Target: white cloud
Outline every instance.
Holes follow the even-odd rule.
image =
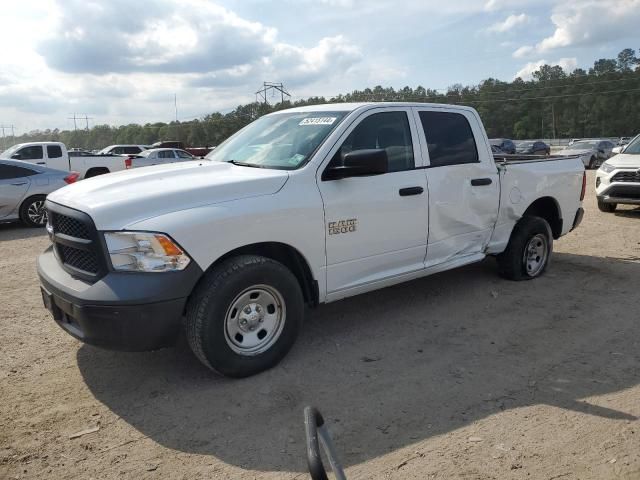
[[[559,65],[564,71],[568,73],[574,70],[577,66],[577,60],[574,56],[569,58],[561,58],[554,62],[548,62],[547,60],[543,59],[537,61],[529,62],[524,66],[514,75],[514,79],[519,77],[525,80],[530,80],[534,72],[540,69],[541,66],[546,65],[552,65],[550,66]]]
[[[542,54],[558,48],[590,46],[625,39],[636,39],[638,26],[640,22],[640,0],[575,0],[571,2],[562,2],[555,7],[551,16],[551,20],[555,27],[554,33],[543,39],[534,46],[522,46],[513,53],[514,58],[521,58],[535,53]]]
[[[518,15],[511,14],[504,21],[496,23],[490,26],[487,30],[489,32],[498,33],[502,33],[507,32],[513,29],[518,26],[525,24],[530,20],[526,14],[522,13]]]

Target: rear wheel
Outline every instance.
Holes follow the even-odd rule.
[[[26,199],[22,204],[19,212],[21,221],[27,226],[35,228],[45,226],[47,222],[47,213],[45,207],[46,195],[36,195]]]
[[[617,206],[617,204],[613,203],[606,203],[599,201],[598,202],[598,209],[603,212],[608,213],[612,213],[616,210]]]
[[[549,264],[553,243],[553,237],[548,222],[542,218],[533,216],[525,216],[515,226],[506,249],[497,257],[499,272],[503,277],[512,280],[528,280],[538,277],[543,274]]]
[[[207,274],[189,301],[186,314],[186,333],[191,349],[206,366],[224,375],[232,377],[244,377],[258,373],[274,366],[286,355],[294,343],[302,324],[304,312],[304,301],[300,286],[295,276],[284,265],[269,258],[251,255],[243,255],[226,260]]]

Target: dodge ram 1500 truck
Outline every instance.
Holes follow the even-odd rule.
[[[244,377],[272,367],[289,351],[302,326],[305,305],[314,306],[497,256],[498,272],[512,280],[529,280],[542,275],[550,259],[553,241],[580,224],[585,186],[584,166],[578,157],[494,157],[477,111],[463,106],[391,103],[351,104],[344,103],[290,109],[263,116],[222,143],[207,160],[161,165],[94,178],[60,189],[48,197],[50,247],[37,259],[44,303],[63,330],[87,343],[113,349],[150,350],[173,343],[183,327],[193,352],[207,366],[227,376]]]

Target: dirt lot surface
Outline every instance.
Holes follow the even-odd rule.
[[[319,407],[328,421],[350,478],[479,479],[640,479],[640,314],[640,210],[622,206],[616,214],[603,214],[596,209],[591,172],[584,225],[556,243],[552,266],[544,277],[532,282],[511,282],[499,279],[493,260],[325,306],[311,312],[298,344],[277,368],[245,380],[225,380],[202,367],[183,342],[176,348],[150,353],[116,353],[82,345],[57,327],[43,308],[34,266],[35,257],[49,243],[44,233],[11,225],[0,226],[0,393],[0,478],[185,478],[307,478],[302,410],[308,403]],[[98,429],[74,439],[72,434]]]

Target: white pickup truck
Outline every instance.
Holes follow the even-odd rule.
[[[76,171],[81,179],[121,170],[126,169],[126,158],[118,155],[98,155],[90,156],[84,155],[74,156],[69,154],[65,145],[59,142],[32,142],[14,145],[0,154],[0,158],[20,160],[40,165],[44,165],[49,168],[66,171]]]
[[[578,157],[495,159],[477,111],[467,107],[425,104],[373,103],[312,106],[281,111],[260,118],[220,145],[207,160],[168,164],[117,173],[66,187],[48,196],[49,230],[52,245],[37,260],[44,302],[61,328],[84,342],[113,349],[148,350],[174,343],[183,325],[192,350],[205,365],[225,375],[242,378],[273,366],[289,351],[303,323],[304,308],[392,285],[496,256],[500,274],[512,280],[534,279],[546,270],[554,241],[580,224],[585,186],[584,166]]]

